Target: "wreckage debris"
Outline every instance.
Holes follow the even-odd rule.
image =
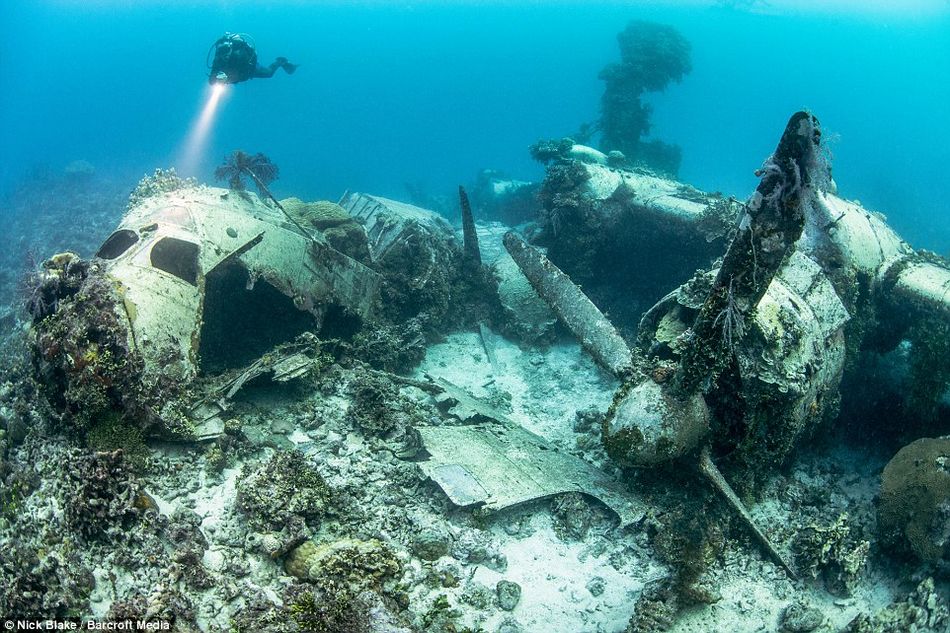
[[[768,553],[774,562],[785,570],[791,578],[796,579],[797,575],[790,565],[778,551],[768,538],[756,525],[748,511],[713,462],[708,447],[704,447],[700,453],[699,470],[728,503],[737,514],[741,516],[745,525],[750,528],[755,538]]]
[[[677,338],[666,343],[677,348],[678,362],[674,379],[662,383],[653,398],[659,421],[640,415],[641,406],[627,402],[651,391],[645,387],[630,388],[616,399],[605,423],[605,443],[614,458],[637,466],[677,457],[695,449],[704,433],[700,432],[706,420],[713,422],[709,429],[732,427],[723,416],[733,415],[729,410],[705,412],[706,407],[733,400],[735,386],[718,380],[721,373],[738,361],[739,374],[746,383],[775,371],[760,360],[761,348],[770,349],[794,320],[780,319],[773,325],[768,319],[789,302],[776,287],[776,298],[762,304],[783,264],[790,280],[785,287],[793,292],[797,285],[806,293],[821,283],[821,271],[807,259],[787,258],[805,225],[804,199],[813,194],[810,187],[816,180],[818,138],[817,120],[802,111],[791,118],[774,156],[767,162],[766,173],[747,210],[750,219],[741,223],[691,325],[671,328]],[[798,319],[804,335],[816,341],[805,345],[803,351],[807,356],[830,336],[834,337],[846,319],[846,312],[835,308],[834,294],[830,301]],[[754,412],[778,427],[779,448],[785,455],[792,445],[784,437],[797,437],[801,429],[799,401],[793,399],[791,405],[778,401],[764,413]],[[840,374],[840,361],[837,369],[820,373],[826,381],[818,384],[815,400],[836,389]],[[716,444],[741,444],[743,439],[718,436],[712,439]],[[791,300],[791,314],[800,313],[807,301]],[[758,432],[752,415],[747,412],[746,432]],[[831,331],[812,325],[816,315],[819,322],[831,321]],[[664,320],[650,311],[644,319],[657,325]],[[765,339],[746,333],[751,326],[758,326]],[[784,344],[769,355],[789,356]],[[793,431],[783,430],[781,420],[791,420]],[[661,455],[650,449],[654,443],[665,447]],[[785,366],[797,359],[791,356],[782,359]],[[814,375],[818,365],[804,375]],[[641,341],[648,339],[641,331]],[[647,349],[655,349],[652,341]]]
[[[728,248],[713,285],[691,328],[692,343],[684,347],[677,378],[677,387],[687,394],[698,391],[706,384],[714,382],[729,363],[732,352],[743,335],[744,323],[762,299],[777,272],[803,231],[805,223],[803,198],[814,194],[812,189],[816,175],[821,130],[814,116],[801,111],[792,116],[774,154],[766,161],[761,182],[750,200],[735,237]]]
[[[545,301],[541,299],[510,254],[502,248],[502,252],[491,264],[491,271],[497,281],[497,293],[507,328],[505,334],[509,337],[532,345],[547,344],[555,338],[554,327],[558,318]]]
[[[268,375],[271,381],[277,383],[285,383],[311,373],[317,373],[326,361],[320,355],[320,342],[311,332],[302,333],[295,341],[277,347],[260,357],[233,377],[211,388],[203,398],[191,406],[187,415],[194,424],[194,439],[201,441],[214,439],[222,435],[225,429],[225,415],[231,407],[232,400],[245,385],[263,375]]]
[[[468,197],[463,187],[459,185],[459,192],[461,215],[463,234],[463,253],[466,260],[478,265],[482,263],[479,247],[477,231]]]
[[[147,199],[142,205],[131,210],[103,248],[109,250],[105,272],[124,288],[124,301],[135,340],[154,349],[174,345],[192,365],[190,373],[194,375],[201,341],[217,333],[205,331],[215,315],[202,312],[205,295],[239,288],[230,278],[242,277],[249,292],[236,292],[229,302],[218,302],[230,315],[226,325],[231,332],[242,330],[240,324],[257,314],[252,310],[253,290],[259,283],[272,288],[288,298],[293,308],[310,314],[317,330],[333,304],[361,319],[369,319],[381,280],[374,271],[330,247],[324,240],[299,233],[284,222],[283,215],[266,206],[250,194],[235,196],[221,190],[202,188],[181,191]],[[109,246],[118,236],[133,242],[118,255]]]
[[[816,154],[820,132],[813,116],[797,112],[761,174],[763,181],[747,205],[624,167],[618,159],[574,143],[552,160],[551,173],[576,175],[574,195],[560,196],[590,213],[637,219],[645,241],[657,237],[649,222],[668,223],[704,246],[691,280],[661,269],[655,285],[639,287],[649,304],[661,284],[665,293],[648,311],[634,301],[629,312],[643,313],[634,347],[630,320],[609,321],[598,306],[603,295],[587,297],[556,264],[579,225],[559,217],[558,235],[524,231],[549,246],[548,255],[498,226],[476,226],[463,188],[461,240],[444,219],[424,209],[365,194],[347,194],[339,204],[257,198],[253,193],[180,185],[138,201],[92,262],[64,253],[47,261],[33,299],[36,364],[56,404],[83,431],[122,408],[176,424],[193,440],[243,438],[232,399],[260,376],[279,383],[314,374],[324,402],[299,427],[281,426],[280,447],[300,442],[299,460],[313,452],[330,461],[302,461],[316,476],[301,497],[292,472],[275,498],[257,494],[271,474],[239,477],[237,507],[247,514],[273,513],[253,547],[275,561],[287,556],[285,570],[311,589],[293,608],[311,608],[345,578],[354,599],[365,588],[408,605],[400,580],[407,542],[441,588],[459,582],[457,570],[439,560],[450,555],[465,565],[489,560],[495,573],[504,569],[504,557],[488,551],[474,529],[456,535],[443,524],[391,534],[387,523],[367,521],[380,536],[328,534],[326,543],[281,512],[359,523],[367,517],[340,517],[320,464],[368,475],[373,502],[394,509],[416,486],[421,469],[455,506],[495,512],[554,496],[555,532],[564,540],[584,538],[591,524],[560,517],[585,510],[593,497],[617,515],[621,527],[667,530],[668,543],[724,544],[726,507],[743,521],[770,559],[796,578],[782,549],[791,549],[801,575],[831,577],[847,590],[859,578],[869,550],[868,534],[850,530],[844,514],[831,526],[809,524],[781,549],[754,523],[723,471],[742,493],[752,489],[750,473],[769,472],[837,410],[839,380],[861,339],[850,339],[854,326],[892,328],[896,340],[923,327],[937,339],[947,313],[950,273],[941,259],[912,251],[880,218],[823,190],[832,185]],[[623,466],[692,465],[726,503],[689,533],[676,531],[675,514],[656,521],[643,493],[627,487],[639,477],[616,477],[517,425],[503,410],[512,395],[493,391],[490,404],[443,380],[409,378],[363,368],[357,344],[341,343],[337,360],[322,352],[320,336],[372,329],[419,351],[459,296],[455,283],[472,264],[497,276],[500,303],[509,313],[543,300],[550,304],[519,325],[537,326],[535,342],[549,335],[554,314],[560,317],[597,361],[622,381],[602,427],[606,452]],[[946,560],[946,456],[939,439],[914,441],[885,467],[878,515],[882,539],[939,566]],[[491,369],[488,382],[505,378],[492,331],[510,332],[480,318],[471,322]],[[516,612],[537,598],[526,584],[492,580],[499,605]],[[672,619],[677,599],[716,600],[720,594],[696,586],[665,602],[642,602]],[[375,322],[379,311],[402,300],[405,308]],[[461,599],[476,602],[484,597],[473,581]],[[592,597],[604,595],[604,579],[587,584]],[[418,388],[427,395],[401,394],[397,384]],[[361,462],[351,456],[368,446],[374,451]],[[168,502],[135,498],[151,510]],[[191,549],[175,555],[179,564],[196,556]],[[346,421],[327,430],[334,415]],[[931,587],[918,598],[930,602]]]
[[[455,241],[454,233],[448,221],[433,212],[401,202],[377,196],[355,192],[345,194],[339,205],[364,226],[368,237],[373,261],[384,265],[397,248],[410,243],[423,250],[415,255],[424,260],[432,260],[445,256],[444,250]]]
[[[625,490],[620,483],[579,458],[564,453],[529,431],[445,381],[435,381],[445,394],[440,400],[450,413],[469,423],[464,425],[427,426],[418,428],[424,448],[432,456],[419,464],[424,473],[439,485],[455,505],[466,507],[476,506],[495,511],[532,501],[570,492],[578,492],[597,498],[618,515],[622,527],[642,520],[645,512],[644,503]]]
[[[455,505],[496,511],[533,501],[571,492],[583,493],[597,498],[618,515],[622,527],[641,521],[645,513],[644,503],[614,479],[583,460],[563,452],[508,418],[503,412],[445,380],[428,376],[422,381],[377,371],[372,375],[421,390],[432,396],[439,409],[457,424],[416,427],[428,457],[418,463],[424,473],[438,484]]]
[[[541,206],[539,224],[542,233],[538,242],[547,247],[547,256],[572,278],[600,308],[621,322],[633,327],[647,308],[699,269],[707,267],[723,252],[742,210],[742,204],[731,198],[701,192],[694,188],[640,169],[625,169],[572,158],[550,165],[539,195]]]
[[[631,373],[635,355],[596,306],[555,265],[512,233],[505,236],[505,245],[528,279],[597,361],[626,381],[617,392],[603,425],[606,452],[623,465],[648,466],[683,457],[703,445],[699,469],[731,505],[774,559],[792,575],[792,570],[758,528],[709,457],[707,443],[711,430],[726,427],[703,397],[715,387],[719,374],[731,364],[745,334],[745,324],[766,293],[805,227],[805,197],[816,195],[811,187],[819,181],[818,143],[821,137],[816,118],[801,111],[792,116],[773,156],[767,161],[763,179],[746,210],[749,220],[742,220],[691,327],[679,331],[684,339],[674,379],[658,382],[654,374]],[[835,389],[840,375],[840,369],[824,375]],[[800,427],[794,406],[784,413]],[[712,441],[724,445],[737,440],[718,436]],[[713,402],[735,399],[735,394],[713,397]],[[825,332],[819,328],[810,335],[821,337]],[[846,317],[835,322],[839,329]],[[830,385],[821,383],[818,389],[827,389]],[[805,291],[815,286],[808,282]]]
[[[386,198],[359,193],[347,193],[339,203],[354,219],[362,224],[368,238],[369,250],[374,268],[382,272],[381,312],[383,317],[398,324],[415,317],[422,317],[428,320],[442,320],[454,307],[452,301],[459,278],[460,247],[452,227],[445,219],[431,211]]]

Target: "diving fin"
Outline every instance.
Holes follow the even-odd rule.
[[[299,65],[290,63],[285,57],[278,57],[276,61],[284,69],[287,74],[292,74],[295,72]]]

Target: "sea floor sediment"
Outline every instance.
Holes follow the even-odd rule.
[[[353,416],[352,382],[361,380],[361,370],[336,368],[307,384],[249,387],[233,412],[241,424],[228,445],[152,444],[138,466],[117,465],[122,459],[91,453],[32,413],[36,423],[19,445],[9,449],[5,464],[6,484],[23,492],[6,494],[1,533],[3,567],[18,585],[4,589],[18,607],[97,618],[149,613],[177,621],[178,630],[252,630],[289,607],[288,596],[308,582],[290,575],[282,561],[287,548],[303,541],[372,543],[397,561],[397,572],[361,587],[375,630],[623,631],[640,596],[665,582],[671,568],[653,546],[666,520],[695,490],[665,487],[662,475],[633,475],[628,485],[654,507],[641,523],[621,529],[616,515],[594,498],[576,494],[541,500],[492,514],[454,507],[439,488],[423,476],[414,459],[399,457],[405,447],[360,426]],[[440,377],[490,402],[557,447],[611,471],[589,417],[607,407],[616,384],[572,342],[564,339],[544,349],[525,349],[498,336],[494,341],[500,376],[487,360],[479,333],[460,331],[429,347],[416,375]],[[829,592],[821,564],[795,582],[766,558],[741,530],[730,530],[719,553],[703,573],[711,604],[687,606],[670,631],[776,630],[794,605],[822,623],[812,630],[840,631],[860,613],[872,614],[912,591],[915,580],[873,549],[843,595]],[[792,550],[803,531],[835,525],[845,533],[838,547],[855,547],[874,530],[873,500],[882,463],[844,445],[824,443],[802,449],[789,467],[771,477],[751,512],[781,549]],[[309,517],[280,516],[282,531],[255,518],[244,485],[273,485],[261,472],[280,454],[299,454],[303,470],[316,470],[326,487],[326,505]],[[394,406],[420,420],[437,416],[423,391],[404,385]],[[3,386],[4,408],[32,406],[9,381]],[[276,512],[294,505],[291,499],[272,499]],[[90,473],[123,472],[88,483]],[[111,504],[100,517],[94,503],[94,499]]]

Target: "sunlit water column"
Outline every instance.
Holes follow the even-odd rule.
[[[209,137],[219,108],[219,104],[223,101],[223,97],[229,92],[227,83],[214,83],[209,88],[205,104],[199,116],[192,126],[177,162],[179,173],[184,176],[196,175],[206,151]]]

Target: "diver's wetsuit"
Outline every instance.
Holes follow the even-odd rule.
[[[253,47],[238,34],[225,34],[214,43],[215,52],[208,83],[238,83],[254,78],[271,78],[278,68],[283,68],[289,75],[296,71],[297,66],[288,62],[285,57],[279,57],[267,67],[258,64],[257,55]]]

